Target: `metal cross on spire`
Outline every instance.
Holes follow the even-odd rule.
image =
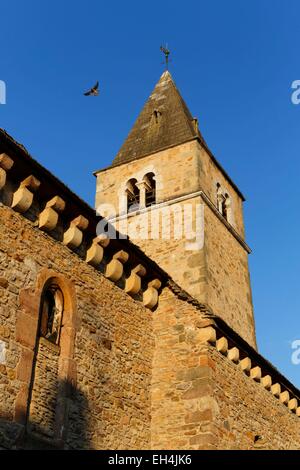
[[[160,46],[160,50],[162,51],[165,56],[165,62],[164,62],[166,66],[166,70],[168,70],[169,58],[170,50],[168,49],[168,45],[166,44],[165,48],[164,46]]]

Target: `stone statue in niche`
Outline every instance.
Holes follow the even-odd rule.
[[[50,286],[45,292],[43,297],[41,317],[40,336],[45,338],[49,341],[55,344],[59,343],[62,318],[63,310],[63,296],[61,290],[56,286]]]

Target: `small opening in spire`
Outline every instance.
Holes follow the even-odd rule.
[[[161,118],[162,114],[159,110],[155,109],[153,112],[154,121],[157,125],[158,124]]]
[[[195,116],[193,119],[193,123],[195,131],[197,132],[198,130],[198,120]]]

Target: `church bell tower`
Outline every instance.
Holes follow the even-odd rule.
[[[199,130],[197,119],[193,118],[179,92],[170,73],[166,70],[162,75],[110,167],[97,171],[96,208],[107,216],[120,231],[127,234],[143,251],[166,271],[181,287],[223,319],[252,346],[256,347],[254,320],[248,264],[249,249],[244,238],[243,205],[244,197],[209,149]]]

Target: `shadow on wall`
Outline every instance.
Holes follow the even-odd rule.
[[[10,449],[21,450],[19,449],[34,450],[77,449],[91,449],[90,441],[91,443],[90,434],[88,428],[88,402],[84,394],[67,381],[58,383],[56,399],[53,404],[53,409],[48,408],[45,413],[44,403],[31,403],[29,409],[28,417],[23,417],[25,424],[20,424],[12,420],[2,412],[0,415],[0,450]],[[54,426],[51,425],[49,418],[54,411],[55,417]],[[39,406],[41,406],[42,414],[37,413]],[[36,418],[41,415],[41,419]]]

